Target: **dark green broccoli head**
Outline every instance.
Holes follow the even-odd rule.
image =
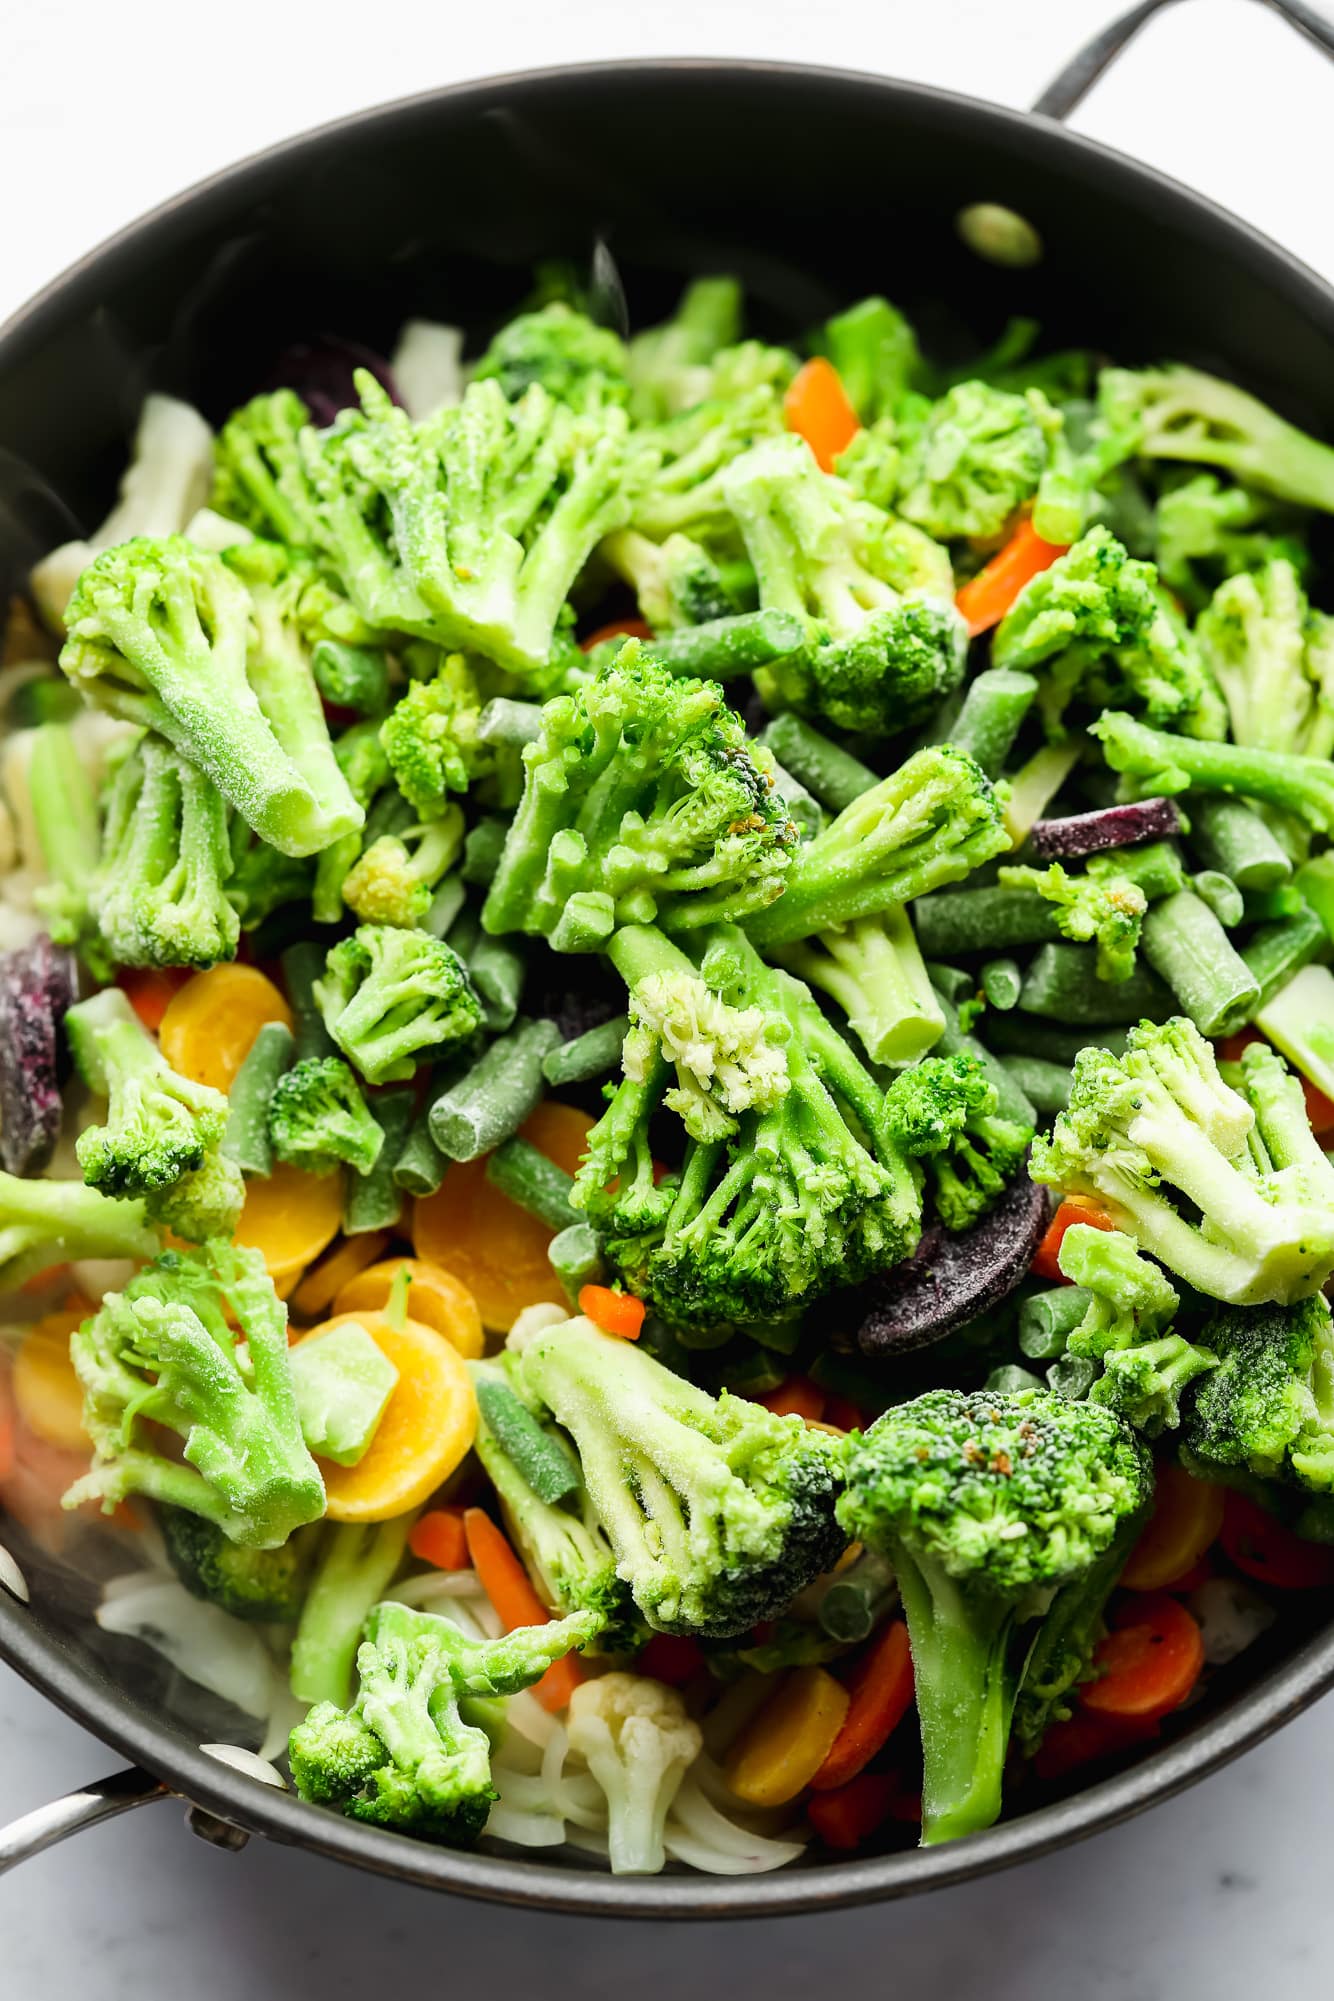
[[[875,613],[849,637],[818,639],[801,653],[757,674],[757,684],[766,699],[777,698],[850,732],[879,737],[890,736],[921,722],[961,681],[967,646],[966,629],[950,605],[923,598],[910,598],[895,606]]]
[[[900,1072],[885,1099],[887,1126],[906,1155],[924,1164],[940,1219],[950,1231],[966,1229],[992,1207],[1021,1166],[1034,1135],[1032,1128],[998,1113],[998,1093],[979,1060],[964,1051],[947,1058],[928,1057],[913,1068]]]
[[[1328,1303],[1319,1294],[1288,1307],[1270,1305],[1226,1310],[1206,1323],[1200,1343],[1218,1357],[1218,1364],[1197,1387],[1185,1421],[1184,1440],[1198,1460],[1220,1468],[1248,1471],[1263,1479],[1279,1479],[1322,1493],[1334,1490],[1334,1344]]]
[[[536,383],[553,398],[581,412],[595,412],[608,403],[624,404],[629,396],[626,349],[619,336],[562,301],[553,301],[536,311],[515,316],[497,334],[473,371],[473,380],[496,379],[508,400],[515,401]]]
[[[988,538],[1000,534],[1017,508],[1034,494],[1048,458],[1044,428],[1029,398],[973,381],[957,384],[932,408],[905,451],[897,506],[905,517],[939,539]]]
[[[279,1078],[269,1102],[268,1129],[276,1158],[319,1176],[331,1174],[343,1163],[365,1175],[376,1162],[384,1137],[348,1064],[339,1058],[305,1058]]]
[[[234,1544],[216,1524],[178,1508],[163,1506],[156,1511],[170,1561],[182,1581],[193,1594],[217,1605],[235,1617],[255,1621],[286,1622],[296,1620],[303,1600],[309,1552],[308,1542],[299,1533],[277,1548],[261,1550]]]
[[[359,1073],[372,1085],[407,1080],[425,1056],[468,1040],[481,1026],[481,1004],[460,958],[449,946],[428,933],[366,923],[330,950],[323,978],[314,984],[314,994],[330,1035]]]

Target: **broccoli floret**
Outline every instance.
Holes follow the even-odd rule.
[[[1084,874],[1071,874],[1058,862],[1043,869],[1027,866],[1002,867],[997,878],[1003,889],[1031,889],[1055,907],[1056,922],[1063,936],[1073,941],[1097,944],[1096,973],[1100,980],[1121,984],[1133,975],[1147,899],[1143,888],[1122,873],[1093,867],[1092,861]]]
[[[1068,1109],[1059,1116],[1050,1137],[1036,1142],[1031,1167],[1034,1180],[1069,1193],[1091,1195],[1115,1222],[1172,1272],[1203,1293],[1233,1303],[1291,1302],[1318,1290],[1334,1271],[1334,1171],[1312,1136],[1300,1083],[1266,1044],[1254,1044],[1244,1053],[1237,1091],[1221,1078],[1212,1047],[1187,1019],[1176,1017],[1162,1025],[1143,1023],[1131,1030],[1124,1057],[1088,1047],[1077,1057]]]
[[[611,1673],[580,1684],[570,1700],[568,1723],[570,1749],[584,1760],[608,1804],[608,1859],[613,1874],[654,1874],[664,1866],[663,1827],[680,1783],[703,1747],[702,1731],[689,1715],[680,1692],[641,1674]]]
[[[109,1102],[107,1124],[86,1126],[76,1142],[76,1154],[87,1184],[111,1195],[140,1195],[170,1186],[201,1165],[220,1143],[227,1118],[227,1100],[221,1092],[182,1077],[171,1068],[120,989],[109,988],[70,1009],[64,1021],[72,1053],[86,1085]]]
[[[1098,380],[1099,404],[1111,422],[1135,425],[1140,456],[1217,465],[1248,485],[1294,503],[1334,511],[1334,448],[1303,433],[1237,386],[1191,368],[1175,366],[1140,372],[1105,369]]]
[[[106,1295],[99,1310],[71,1337],[71,1358],[84,1390],[84,1422],[95,1448],[93,1467],[63,1497],[67,1509],[100,1499],[106,1512],[132,1493],[177,1506],[216,1524],[232,1541],[260,1549],[277,1548],[296,1529],[325,1512],[324,1482],[301,1436],[290,1375],[286,1308],[278,1299],[259,1252],[218,1241],[195,1253],[165,1252],[119,1292]],[[154,1441],[150,1426],[162,1426],[180,1436],[185,1464],[165,1455]]]
[[[371,1084],[397,1083],[412,1077],[421,1059],[468,1040],[481,1026],[482,1007],[461,959],[448,945],[427,933],[367,923],[329,951],[323,978],[314,984],[314,995],[331,1037],[359,1073]]]
[[[962,678],[967,639],[947,589],[944,596],[904,595],[898,587],[898,558],[887,517],[819,467],[804,440],[789,436],[759,444],[728,467],[723,488],[757,573],[761,606],[801,618],[810,636],[803,651],[756,677],[765,701],[788,704],[860,733],[888,736],[923,719]]]
[[[816,837],[801,843],[785,875],[780,899],[746,920],[745,929],[760,949],[766,952],[842,925],[885,912],[962,878],[1010,845],[997,792],[973,758],[947,744],[919,750],[886,778],[859,797]]]
[[[907,911],[893,905],[878,914],[832,927],[796,943],[774,948],[774,956],[788,970],[835,1000],[873,1063],[897,1067],[914,1062],[929,1051],[944,1032],[946,1023],[916,942]]]
[[[231,870],[227,885],[227,899],[244,930],[253,931],[277,910],[295,902],[306,902],[311,898],[319,867],[323,865],[325,854],[335,854],[346,841],[355,855],[362,837],[355,833],[342,837],[318,857],[290,858],[253,835],[240,815],[233,815],[230,834]]]
[[[1087,1404],[1070,1404],[1043,1390],[1006,1395],[940,1389],[889,1411],[863,1436],[853,1433],[843,1453],[847,1489],[837,1508],[845,1532],[890,1559],[898,1578],[909,1627],[924,1759],[923,1842],[929,1846],[990,1827],[1000,1812],[1003,1769],[1017,1690],[1035,1619],[1066,1619],[1067,1592],[1083,1600],[1099,1563],[1141,1518],[1152,1493],[1152,1467],[1147,1451],[1109,1412]]]
[[[719,566],[705,549],[685,535],[675,534],[660,545],[632,529],[623,529],[604,539],[599,552],[620,577],[634,588],[641,615],[657,630],[697,625],[735,614],[740,608],[728,589]]]
[[[598,413],[609,403],[625,403],[629,394],[626,347],[619,336],[563,302],[555,301],[535,311],[518,315],[501,328],[473,370],[473,381],[496,380],[508,401],[517,401],[534,385],[540,386],[549,396],[583,414]]]
[[[837,371],[846,394],[866,427],[892,416],[904,395],[918,387],[922,373],[922,360],[915,332],[902,313],[880,295],[865,298],[826,322],[820,344]]]
[[[159,1225],[191,1243],[200,1244],[215,1238],[229,1239],[233,1236],[244,1206],[245,1184],[241,1169],[219,1149],[207,1154],[202,1164],[168,1186],[149,1191],[145,1197],[145,1212]]]
[[[964,1050],[949,1057],[929,1057],[896,1078],[885,1099],[885,1118],[889,1131],[903,1153],[923,1167],[937,1215],[948,1231],[966,1230],[993,1207],[1022,1165],[1034,1135],[1032,1127],[998,1113],[998,1091],[978,1059]]]
[[[150,733],[129,751],[108,786],[102,860],[90,896],[100,932],[116,963],[132,966],[204,967],[235,957],[240,923],[227,893],[233,867],[225,804],[217,788],[164,740]]]
[[[1043,400],[1034,399],[1035,411],[1046,433],[1047,461],[1034,499],[1032,522],[1041,539],[1059,545],[1073,544],[1098,516],[1125,514],[1126,481],[1118,475],[1122,465],[1135,454],[1138,426],[1099,410],[1079,392],[1055,411]]]
[[[606,1236],[605,1253],[613,1269],[670,1324],[703,1330],[790,1321],[821,1293],[884,1269],[910,1253],[917,1240],[921,1211],[910,1169],[888,1134],[881,1092],[796,979],[765,966],[734,926],[706,934],[700,969],[651,929],[626,926],[611,943],[610,955],[630,987],[633,1025],[625,1043],[624,1078],[589,1140],[571,1199]],[[649,1123],[660,1106],[675,1112],[686,1132],[681,1172],[655,1185]]]
[[[203,771],[260,837],[285,855],[309,855],[360,826],[363,817],[337,770],[308,662],[281,637],[279,610],[256,602],[228,565],[177,536],[160,542],[142,538],[107,551],[85,571],[69,607],[68,636],[60,656],[63,670],[91,701],[113,713],[157,731]],[[252,625],[259,619],[259,638],[251,643]]]
[[[300,1531],[276,1548],[263,1550],[236,1544],[215,1523],[180,1508],[162,1505],[156,1512],[169,1559],[181,1580],[194,1595],[218,1605],[233,1616],[251,1621],[288,1623],[298,1616],[304,1590],[310,1546]]]
[[[1097,525],[1025,586],[996,630],[992,646],[993,665],[1040,673],[1039,703],[1050,733],[1060,735],[1065,710],[1074,696],[1116,710],[1130,705],[1141,706],[1151,722],[1171,723],[1194,736],[1219,737],[1225,732],[1222,706],[1187,632],[1161,595],[1153,565],[1131,558],[1122,544],[1105,528]]]
[[[772,1616],[836,1559],[845,1543],[832,1514],[838,1479],[830,1437],[726,1392],[716,1399],[678,1377],[632,1344],[603,1335],[586,1319],[539,1331],[523,1348],[521,1382],[570,1433],[581,1462],[585,1483],[640,1612],[655,1629],[729,1638]]]
[[[484,700],[475,676],[461,654],[448,655],[432,680],[414,682],[380,725],[380,740],[395,781],[406,800],[424,817],[442,812],[451,793],[462,793],[494,767],[494,751],[478,734]]]
[[[658,543],[681,532],[711,547],[734,542],[735,526],[725,491],[725,477],[730,464],[760,440],[784,435],[781,397],[772,382],[760,381],[749,387],[724,389],[715,383],[709,399],[655,427],[647,427],[638,435],[658,463],[645,477],[634,498],[629,525]]]
[[[559,1504],[539,1499],[492,1433],[479,1406],[474,1448],[499,1500],[508,1529],[541,1598],[556,1613],[587,1612],[599,1621],[592,1645],[596,1651],[612,1655],[636,1651],[646,1637],[625,1581],[618,1575],[616,1557],[581,1480],[578,1491]]]
[[[535,385],[511,405],[495,381],[473,383],[461,404],[416,425],[369,374],[357,372],[364,411],[345,414],[332,430],[302,438],[308,469],[320,495],[322,544],[357,610],[371,623],[482,654],[533,685],[549,680],[558,624],[569,591],[598,540],[626,522],[638,463],[623,411],[613,407],[586,421]]]
[[[149,1259],[159,1250],[159,1239],[140,1202],[110,1197],[75,1180],[29,1179],[0,1172],[0,1291],[11,1292],[30,1278],[57,1265],[85,1259]]]
[[[1295,567],[1284,558],[1274,558],[1252,573],[1234,575],[1222,584],[1200,616],[1195,629],[1203,660],[1221,688],[1227,705],[1232,739],[1243,747],[1327,759],[1334,750],[1334,620],[1311,611]]]
[[[490,1777],[490,1743],[483,1729],[465,1720],[459,1705],[471,1697],[507,1696],[535,1683],[551,1664],[584,1643],[592,1630],[587,1614],[515,1630],[493,1641],[470,1641],[449,1619],[390,1602],[374,1608],[357,1656],[358,1691],[349,1709],[319,1702],[291,1734],[289,1753],[293,1777],[301,1798],[340,1809],[347,1816],[449,1846],[469,1846],[482,1831],[496,1793]]]
[[[384,1136],[349,1065],[338,1058],[313,1058],[302,1060],[278,1079],[268,1104],[268,1131],[276,1158],[320,1177],[334,1172],[341,1163],[353,1167],[358,1174],[367,1174],[380,1154]]]
[[[425,924],[438,884],[462,853],[465,829],[461,807],[451,803],[438,818],[380,835],[368,846],[341,881],[341,900],[354,915],[366,922],[411,929]]]
[[[540,737],[524,748],[525,786],[482,914],[486,931],[543,933],[557,951],[598,949],[620,923],[660,921],[669,928],[696,926],[762,909],[779,895],[798,835],[782,799],[717,684],[673,675],[632,640],[583,689],[545,704]]]
[[[1201,1340],[1218,1359],[1218,1366],[1199,1385],[1186,1418],[1183,1437],[1203,1472],[1215,1469],[1223,1480],[1239,1471],[1325,1495],[1334,1490],[1334,1339],[1328,1302],[1319,1294],[1286,1307],[1271,1304],[1217,1314],[1203,1328]]]
[[[1181,1396],[1190,1384],[1216,1366],[1217,1358],[1211,1351],[1192,1343],[1181,1335],[1167,1335],[1127,1350],[1112,1351],[1104,1358],[1103,1373],[1088,1390],[1090,1400],[1116,1412],[1127,1424],[1152,1439],[1166,1430],[1176,1429],[1181,1421]]]
[[[637,422],[654,422],[690,408],[708,396],[712,385],[711,365],[720,350],[735,345],[741,332],[741,286],[731,277],[707,277],[694,280],[683,293],[670,319],[631,338],[625,362],[631,385],[631,412]]]
[[[978,380],[956,384],[931,410],[907,447],[900,476],[898,508],[905,517],[940,540],[999,536],[1018,507],[1033,496],[1047,461],[1047,437],[1031,398],[1000,390]]]
[[[1115,1411],[1136,1429],[1151,1437],[1180,1424],[1180,1398],[1187,1385],[1216,1364],[1214,1355],[1169,1331],[1179,1303],[1178,1294],[1159,1267],[1140,1255],[1134,1237],[1077,1224],[1065,1232],[1057,1258],[1062,1274],[1091,1295],[1085,1313],[1066,1341],[1066,1353],[1098,1360],[1103,1372],[1087,1391],[1091,1399]]]
[[[1260,568],[1274,558],[1285,558],[1303,573],[1310,557],[1294,526],[1297,517],[1280,503],[1207,472],[1179,478],[1159,496],[1154,515],[1154,552],[1162,582],[1193,610],[1200,608],[1219,581],[1236,574]]]
[[[294,390],[287,388],[257,396],[233,413],[215,440],[215,474],[211,505],[217,511],[261,536],[272,537],[293,548],[318,546],[317,501],[302,464],[300,438],[310,419],[308,409]]]
[[[902,465],[902,452],[899,442],[899,428],[892,418],[882,418],[873,425],[861,427],[834,461],[834,471],[857,498],[888,512],[896,503]],[[939,547],[919,529],[911,530],[933,548]],[[900,531],[909,525],[898,523]]]
[[[1310,831],[1334,835],[1334,768],[1328,758],[1255,750],[1232,744],[1199,741],[1155,730],[1122,712],[1108,709],[1090,728],[1090,733],[1099,738],[1108,764],[1130,782],[1123,789],[1131,796],[1169,796],[1192,789],[1245,797],[1279,809]]]

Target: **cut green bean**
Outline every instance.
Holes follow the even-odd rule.
[[[1151,903],[1186,887],[1187,877],[1177,847],[1166,841],[1158,840],[1131,847],[1107,849],[1089,859],[1088,873],[1096,877],[1118,876],[1130,880]]]
[[[1042,947],[1027,968],[1019,1006],[1028,1013],[1059,1022],[1111,1026],[1135,1023],[1141,1019],[1166,1020],[1175,1010],[1171,990],[1146,966],[1137,966],[1129,981],[1112,983],[1097,979],[1095,949],[1089,946],[1053,942]]]
[[[561,1283],[572,1307],[577,1306],[579,1293],[583,1286],[602,1282],[605,1276],[605,1267],[600,1240],[596,1231],[587,1222],[581,1221],[559,1230],[548,1248],[548,1259],[553,1271]]]
[[[961,1030],[957,1010],[944,996],[938,994],[946,1028],[934,1046],[933,1055],[950,1056],[961,1053],[970,1054],[981,1064],[997,1091],[997,1110],[1002,1116],[1032,1127],[1038,1123],[1037,1110],[1017,1081],[997,1058],[978,1041]]]
[[[649,652],[674,674],[724,681],[756,670],[799,650],[806,643],[806,630],[800,619],[791,614],[771,609],[742,613],[658,634],[648,643]]]
[[[339,1055],[313,994],[313,984],[324,976],[326,949],[314,941],[304,940],[291,945],[282,953],[280,962],[288,1000],[294,1015],[295,1055],[298,1061]]]
[[[1196,873],[1190,882],[1194,892],[1207,906],[1225,929],[1233,929],[1242,922],[1245,910],[1244,894],[1230,877],[1218,870],[1206,869]]]
[[[1068,1031],[1024,1013],[1021,1008],[1010,1014],[989,1014],[985,1023],[985,1036],[989,1047],[999,1054],[1029,1056],[1071,1067],[1082,1049],[1094,1045],[1116,1055],[1124,1053],[1127,1038],[1125,1029],[1095,1025]]]
[[[277,1081],[295,1062],[296,1048],[294,1038],[283,1022],[269,1022],[261,1026],[228,1094],[228,1115],[220,1151],[247,1175],[267,1178],[273,1172],[274,1156],[268,1129],[268,1106]]]
[[[542,704],[497,697],[486,704],[481,712],[477,728],[478,737],[484,742],[520,748],[536,740],[542,730]]]
[[[430,1133],[437,1146],[452,1160],[465,1161],[479,1157],[513,1135],[536,1107],[543,1094],[542,1060],[561,1040],[555,1023],[547,1019],[521,1020],[504,1035],[498,1038],[463,1076],[436,1099],[430,1111]]]
[[[415,1093],[410,1089],[385,1091],[367,1098],[367,1106],[385,1136],[376,1162],[366,1175],[347,1175],[343,1217],[344,1234],[353,1235],[392,1228],[398,1221],[402,1209],[403,1189],[395,1179],[395,1170],[415,1115]]]
[[[1020,1304],[1018,1319],[1018,1342],[1021,1352],[1031,1360],[1052,1361],[1063,1355],[1070,1335],[1083,1318],[1092,1298],[1087,1288],[1071,1285],[1061,1285],[1031,1296]]]
[[[1247,1019],[1259,996],[1259,982],[1232,945],[1214,912],[1192,891],[1186,889],[1150,907],[1144,919],[1141,948],[1149,964],[1171,990],[1182,1009],[1204,1036],[1221,1034],[1228,1023]]]
[[[836,815],[880,782],[878,774],[795,715],[788,712],[771,720],[758,737],[787,771],[793,774],[826,809]]]
[[[1085,1397],[1099,1373],[1098,1364],[1089,1358],[1065,1354],[1052,1363],[1046,1372],[1046,1385],[1056,1394],[1069,1401],[1080,1401]]]
[[[819,802],[798,779],[774,758],[772,775],[776,789],[787,807],[791,819],[805,838],[814,838],[829,821]]]
[[[399,1189],[417,1199],[428,1197],[436,1193],[443,1181],[449,1162],[430,1136],[430,1118],[431,1102],[429,1095],[415,1117],[406,1140],[393,1168],[393,1179]]]
[[[798,1319],[778,1323],[753,1325],[747,1330],[752,1340],[779,1355],[790,1356],[795,1352],[801,1338],[802,1322]]]
[[[1291,878],[1292,862],[1263,818],[1242,800],[1216,794],[1191,797],[1189,808],[1191,824],[1190,845],[1203,863],[1228,875],[1244,891],[1274,889]]]
[[[1058,1063],[1027,1055],[1011,1055],[1001,1058],[1004,1067],[1020,1089],[1044,1118],[1048,1118],[1065,1109],[1069,1101],[1072,1079],[1071,1071]]]
[[[624,1039],[630,1027],[628,1015],[620,1015],[556,1047],[543,1060],[543,1073],[547,1083],[556,1088],[594,1080],[608,1075],[620,1066]]]
[[[971,755],[991,779],[999,777],[1037,692],[1037,680],[1025,672],[993,667],[978,675],[969,685],[959,711],[946,730],[932,736],[931,742],[945,741]]]
[[[1055,907],[1034,890],[994,888],[938,892],[915,900],[911,909],[919,945],[927,959],[948,959],[957,954],[992,953],[1060,938]]]
[[[517,1017],[527,965],[524,948],[511,938],[482,935],[467,956],[466,964],[474,986],[483,1005],[483,1025],[491,1033],[500,1033],[510,1028]]]
[[[1334,848],[1303,864],[1295,877],[1295,886],[1307,906],[1316,912],[1330,938],[1334,940]],[[1277,912],[1273,916],[1296,914],[1290,911]]]
[[[537,1498],[550,1506],[559,1503],[578,1491],[582,1480],[571,1453],[546,1429],[495,1370],[482,1365],[471,1370],[479,1415],[493,1439]]]
[[[993,1369],[986,1378],[984,1388],[998,1395],[1018,1395],[1034,1391],[1041,1391],[1044,1387],[1043,1381],[1037,1374],[1016,1364],[1005,1364]]]
[[[831,1639],[852,1644],[867,1637],[898,1600],[898,1587],[892,1567],[884,1557],[868,1549],[831,1579],[819,1603],[818,1617],[821,1628]]]
[[[333,640],[320,640],[314,648],[311,657],[311,671],[321,695],[328,701],[362,716],[378,715],[387,708],[389,700],[389,676],[387,659],[382,651],[351,646]]]
[[[1019,967],[1012,958],[1003,958],[987,962],[981,969],[978,981],[989,1006],[1000,1011],[1009,1011],[1017,1005],[1022,979]]]
[[[931,984],[937,993],[955,1005],[976,993],[978,983],[975,975],[963,969],[933,961],[926,963],[925,968]]]
[[[1324,952],[1329,940],[1320,916],[1308,906],[1292,916],[1258,928],[1242,949],[1241,956],[1259,986],[1258,998],[1248,1011],[1248,1019],[1254,1018],[1294,976]]]
[[[456,872],[443,880],[434,894],[423,928],[438,938],[444,938],[454,924],[464,904],[466,893],[460,873]]]
[[[734,1357],[725,1357],[720,1379],[723,1387],[737,1394],[754,1398],[764,1396],[779,1388],[787,1378],[788,1371],[784,1359],[760,1347],[749,1344]]]
[[[464,882],[473,885],[489,886],[498,868],[508,833],[508,821],[497,816],[487,816],[477,822],[466,836],[460,874]]]
[[[529,1142],[517,1136],[504,1141],[491,1155],[486,1166],[486,1178],[510,1199],[535,1216],[553,1231],[563,1231],[583,1220],[569,1201],[573,1178]]]
[[[1274,923],[1300,914],[1308,905],[1307,898],[1293,880],[1272,889],[1244,892],[1244,922],[1249,925]]]

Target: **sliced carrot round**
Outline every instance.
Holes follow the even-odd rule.
[[[1175,1462],[1169,1461],[1158,1465],[1152,1514],[1133,1549],[1119,1582],[1136,1592],[1159,1591],[1192,1569],[1219,1535],[1224,1515],[1224,1490],[1215,1483],[1194,1478]]]
[[[172,998],[161,1018],[160,1043],[164,1057],[180,1075],[228,1093],[261,1027],[270,1022],[280,1022],[291,1030],[294,1021],[288,1002],[270,979],[253,967],[227,962],[193,976]]]
[[[237,1243],[260,1250],[268,1272],[280,1289],[292,1290],[305,1267],[319,1257],[340,1230],[342,1215],[342,1177],[337,1174],[325,1177],[312,1176],[289,1164],[277,1164],[268,1180],[256,1176],[247,1181],[244,1207],[236,1232]]]
[[[453,1274],[473,1294],[486,1329],[505,1333],[524,1308],[541,1303],[567,1304],[546,1254],[554,1233],[487,1181],[484,1159],[451,1165],[438,1192],[415,1203],[412,1232],[416,1256]],[[575,1173],[585,1148],[592,1117],[569,1105],[544,1100],[521,1128],[522,1136],[568,1173]]]
[[[46,1443],[74,1452],[87,1452],[91,1445],[83,1423],[83,1390],[70,1357],[70,1338],[86,1316],[82,1311],[60,1311],[35,1322],[24,1337],[13,1362],[12,1389],[18,1414],[27,1430]]]
[[[1229,1491],[1225,1497],[1221,1544],[1227,1556],[1245,1575],[1278,1589],[1309,1589],[1329,1586],[1334,1580],[1334,1547],[1301,1538],[1247,1496]]]
[[[336,1314],[380,1310],[386,1305],[395,1276],[405,1267],[411,1276],[406,1308],[408,1317],[430,1327],[445,1336],[466,1360],[481,1357],[484,1347],[482,1323],[476,1300],[459,1279],[439,1265],[418,1259],[398,1258],[378,1262],[354,1275],[341,1286],[333,1302]]]
[[[409,1319],[401,1329],[390,1326],[378,1312],[338,1314],[300,1338],[307,1341],[344,1323],[362,1325],[398,1371],[398,1380],[366,1452],[355,1466],[347,1467],[321,1460],[329,1519],[342,1522],[377,1522],[396,1518],[420,1506],[458,1466],[473,1444],[476,1421],[475,1399],[466,1366],[455,1347],[434,1329]]]
[[[1165,1594],[1128,1599],[1113,1615],[1113,1628],[1096,1647],[1094,1660],[1097,1677],[1080,1687],[1080,1704],[1092,1714],[1145,1722],[1158,1720],[1180,1707],[1194,1687],[1205,1663],[1200,1625],[1179,1601]]]
[[[327,1311],[336,1301],[339,1291],[359,1273],[378,1260],[391,1241],[390,1231],[357,1233],[346,1238],[305,1274],[292,1292],[292,1306],[304,1318],[313,1318]],[[430,1322],[427,1315],[418,1313],[414,1317]]]

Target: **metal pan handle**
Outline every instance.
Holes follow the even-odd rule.
[[[42,1806],[0,1829],[0,1875],[72,1834],[159,1799],[171,1797],[165,1785],[141,1768],[130,1768]]]
[[[1148,21],[1176,0],[1144,0],[1116,19],[1083,47],[1049,83],[1032,105],[1033,113],[1059,121],[1067,120],[1102,75],[1114,64]],[[1260,0],[1329,58],[1334,61],[1334,22],[1303,0]]]

